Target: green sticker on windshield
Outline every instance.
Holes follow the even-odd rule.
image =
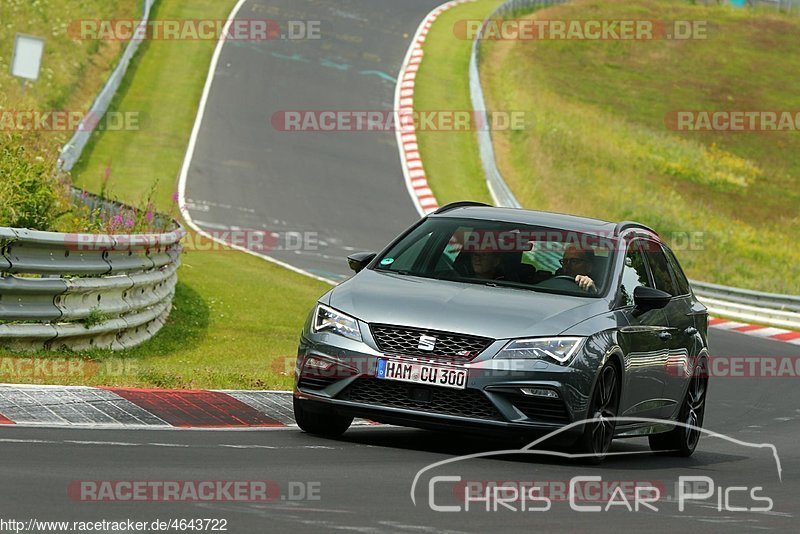
[[[381,260],[380,264],[385,266],[390,265],[394,262],[394,259],[392,258],[385,258]]]

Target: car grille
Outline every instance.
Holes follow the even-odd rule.
[[[374,324],[369,326],[379,349],[386,354],[417,356],[436,358],[471,360],[490,345],[494,341],[488,338],[417,328],[399,326],[395,325]],[[434,350],[426,351],[419,348],[421,335],[432,336],[436,338]]]
[[[501,415],[485,395],[479,391],[470,389],[460,390],[447,388],[405,384],[393,381],[370,378],[360,378],[343,391],[338,398],[366,404],[408,409],[439,414],[491,420],[501,420]]]
[[[530,396],[514,395],[506,395],[509,401],[527,417],[533,420],[548,422],[554,422],[565,423],[570,422],[570,416],[563,401],[559,399],[538,398]]]

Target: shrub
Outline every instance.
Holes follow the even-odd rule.
[[[55,147],[42,148],[35,138],[24,138],[18,134],[0,135],[0,226],[46,231],[121,234],[159,232],[167,230],[176,213],[166,215],[154,213],[153,198],[157,182],[142,195],[137,207],[118,207],[109,203],[90,209],[84,202],[86,194],[80,199],[75,199],[72,192],[70,175],[57,171]],[[101,197],[108,200],[113,200],[108,184],[111,173],[110,164],[105,173]]]
[[[58,219],[70,209],[66,190],[67,184],[55,170],[55,158],[44,149],[39,149],[28,140],[24,142],[19,134],[8,134],[0,137],[0,197],[0,226],[49,230],[55,229]]]

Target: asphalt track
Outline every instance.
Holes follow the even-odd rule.
[[[269,250],[266,255],[327,279],[341,280],[350,275],[344,258],[355,250],[378,250],[419,217],[405,187],[394,132],[288,132],[273,128],[272,115],[288,110],[392,110],[397,75],[411,39],[423,17],[441,2],[437,0],[299,0],[257,1],[247,1],[237,15],[238,19],[271,17],[285,28],[288,20],[321,21],[320,39],[250,42],[228,41],[222,50],[186,180],[186,202],[190,216],[201,229],[214,233],[232,228],[274,232],[287,250]],[[287,232],[309,236],[301,250],[283,238]]]
[[[227,532],[287,532],[349,531],[366,532],[480,532],[539,530],[617,532],[622,530],[739,532],[747,530],[796,531],[800,485],[800,392],[796,378],[718,378],[711,381],[705,427],[745,442],[774,444],[781,461],[782,479],[770,451],[705,436],[693,458],[681,459],[651,455],[643,438],[615,442],[614,452],[641,453],[610,457],[603,465],[590,467],[545,456],[524,456],[468,460],[426,473],[416,491],[416,506],[409,497],[415,474],[427,465],[463,454],[514,447],[521,444],[389,427],[352,428],[341,440],[318,439],[293,429],[248,431],[104,430],[7,427],[0,434],[0,473],[0,518],[22,520],[137,520],[206,518],[227,519]],[[223,49],[188,177],[187,192],[192,219],[206,229],[239,228],[319,232],[324,244],[320,251],[273,252],[274,257],[320,276],[338,279],[348,275],[342,259],[351,249],[377,249],[417,217],[405,189],[392,134],[290,134],[272,130],[270,116],[279,109],[388,109],[392,107],[393,80],[417,23],[439,1],[316,1],[247,2],[238,17],[322,20],[323,40],[226,45]],[[547,512],[483,511],[477,503],[469,513],[433,512],[428,505],[427,483],[433,473],[473,480],[566,481],[575,475],[597,475],[608,481],[651,481],[674,495],[673,485],[680,475],[711,476],[718,487],[760,486],[759,494],[775,501],[771,512],[729,511],[714,498],[679,511],[676,501],[665,498],[657,503],[658,511],[617,509],[606,513],[583,513],[572,510],[567,502],[555,500]],[[319,500],[278,499],[268,503],[224,502],[79,502],[67,495],[70,482],[86,480],[272,480],[286,498],[289,483],[319,483]],[[713,356],[800,357],[800,347],[712,329],[711,346]],[[733,493],[729,505],[751,507],[763,504]],[[434,499],[439,504],[456,504],[443,484]]]
[[[176,440],[194,445],[186,450],[126,448],[124,460],[103,445],[92,446],[109,456],[107,462],[91,463],[103,478],[114,478],[122,470],[140,477],[223,479],[256,476],[280,481],[321,481],[322,501],[257,505],[150,505],[122,508],[149,517],[164,509],[175,515],[182,509],[212,511],[246,532],[258,530],[267,522],[279,530],[446,531],[526,530],[545,527],[572,530],[584,527],[606,532],[629,528],[663,531],[692,528],[702,530],[788,529],[797,519],[794,510],[800,485],[800,458],[795,441],[800,433],[800,396],[796,379],[719,379],[712,381],[706,427],[747,442],[772,443],[778,448],[783,470],[780,483],[773,460],[761,450],[706,437],[691,460],[682,460],[649,455],[610,458],[601,468],[589,468],[541,457],[524,461],[474,460],[460,474],[480,479],[563,480],[575,475],[596,474],[607,480],[655,480],[671,486],[681,475],[711,475],[719,486],[762,486],[775,503],[773,513],[730,512],[709,506],[691,506],[684,512],[667,503],[657,512],[599,514],[575,512],[563,501],[544,513],[484,512],[461,514],[430,512],[423,495],[414,507],[408,494],[414,474],[426,464],[460,454],[503,447],[507,444],[419,431],[389,428],[353,428],[342,441],[325,441],[292,430],[250,433],[162,433],[157,440]],[[288,0],[267,3],[247,2],[237,17],[246,18],[259,13],[278,19],[323,20],[321,41],[229,43],[222,50],[187,179],[188,210],[196,223],[207,230],[237,228],[320,233],[320,250],[272,251],[269,256],[320,276],[337,280],[349,275],[343,259],[352,250],[379,249],[418,216],[405,190],[394,137],[391,133],[290,133],[274,130],[270,119],[276,111],[298,109],[392,109],[396,74],[417,24],[439,1],[364,0],[303,2]],[[800,356],[799,347],[712,329],[711,354],[718,356]],[[291,448],[272,450],[219,448],[218,443],[257,444]],[[644,439],[615,443],[616,450],[648,451]],[[70,476],[86,478],[79,461]],[[90,505],[93,513],[104,514],[102,505]],[[87,463],[92,452],[75,453]],[[137,432],[136,440],[157,439]],[[757,506],[740,500],[730,505]],[[308,445],[334,448],[305,449]],[[16,430],[27,436],[34,430]]]
[[[24,428],[4,428],[0,435],[2,484],[0,494],[3,518],[73,521],[178,519],[187,518],[227,519],[229,532],[307,532],[330,531],[387,532],[487,532],[539,530],[613,532],[625,530],[660,532],[687,530],[706,532],[739,532],[751,530],[797,531],[797,496],[800,491],[800,451],[796,445],[800,424],[800,398],[796,378],[719,378],[712,380],[705,427],[745,442],[774,444],[780,458],[782,481],[771,452],[704,436],[695,455],[688,459],[651,455],[643,438],[615,442],[613,450],[630,454],[609,458],[600,466],[589,466],[541,455],[467,460],[434,470],[421,478],[414,505],[409,494],[416,473],[427,465],[463,454],[519,447],[521,443],[490,441],[473,437],[390,427],[353,427],[341,440],[325,440],[291,429],[249,431],[107,430]],[[522,512],[503,509],[488,512],[477,502],[468,513],[433,512],[428,505],[428,483],[432,475],[461,476],[464,480],[567,481],[574,476],[601,476],[604,481],[650,483],[665,491],[655,510],[629,511],[623,507],[607,512],[577,512],[565,501],[553,498],[549,511]],[[88,480],[222,480],[274,480],[283,497],[270,502],[81,502],[67,495],[70,482]],[[757,495],[770,497],[775,503],[770,513],[719,510],[716,498],[687,504],[683,513],[678,508],[673,487],[679,476],[711,476],[717,487],[760,486]],[[797,346],[714,332],[712,354],[737,356],[800,356]],[[319,487],[319,499],[291,499],[288,492],[289,484],[311,483]],[[458,505],[447,484],[436,485],[435,504]],[[764,504],[732,492],[729,506],[758,506]]]

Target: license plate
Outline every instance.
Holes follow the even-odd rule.
[[[424,364],[392,360],[378,359],[377,379],[383,379],[401,381],[422,384],[434,385],[458,389],[465,389],[467,380],[467,370]]]

